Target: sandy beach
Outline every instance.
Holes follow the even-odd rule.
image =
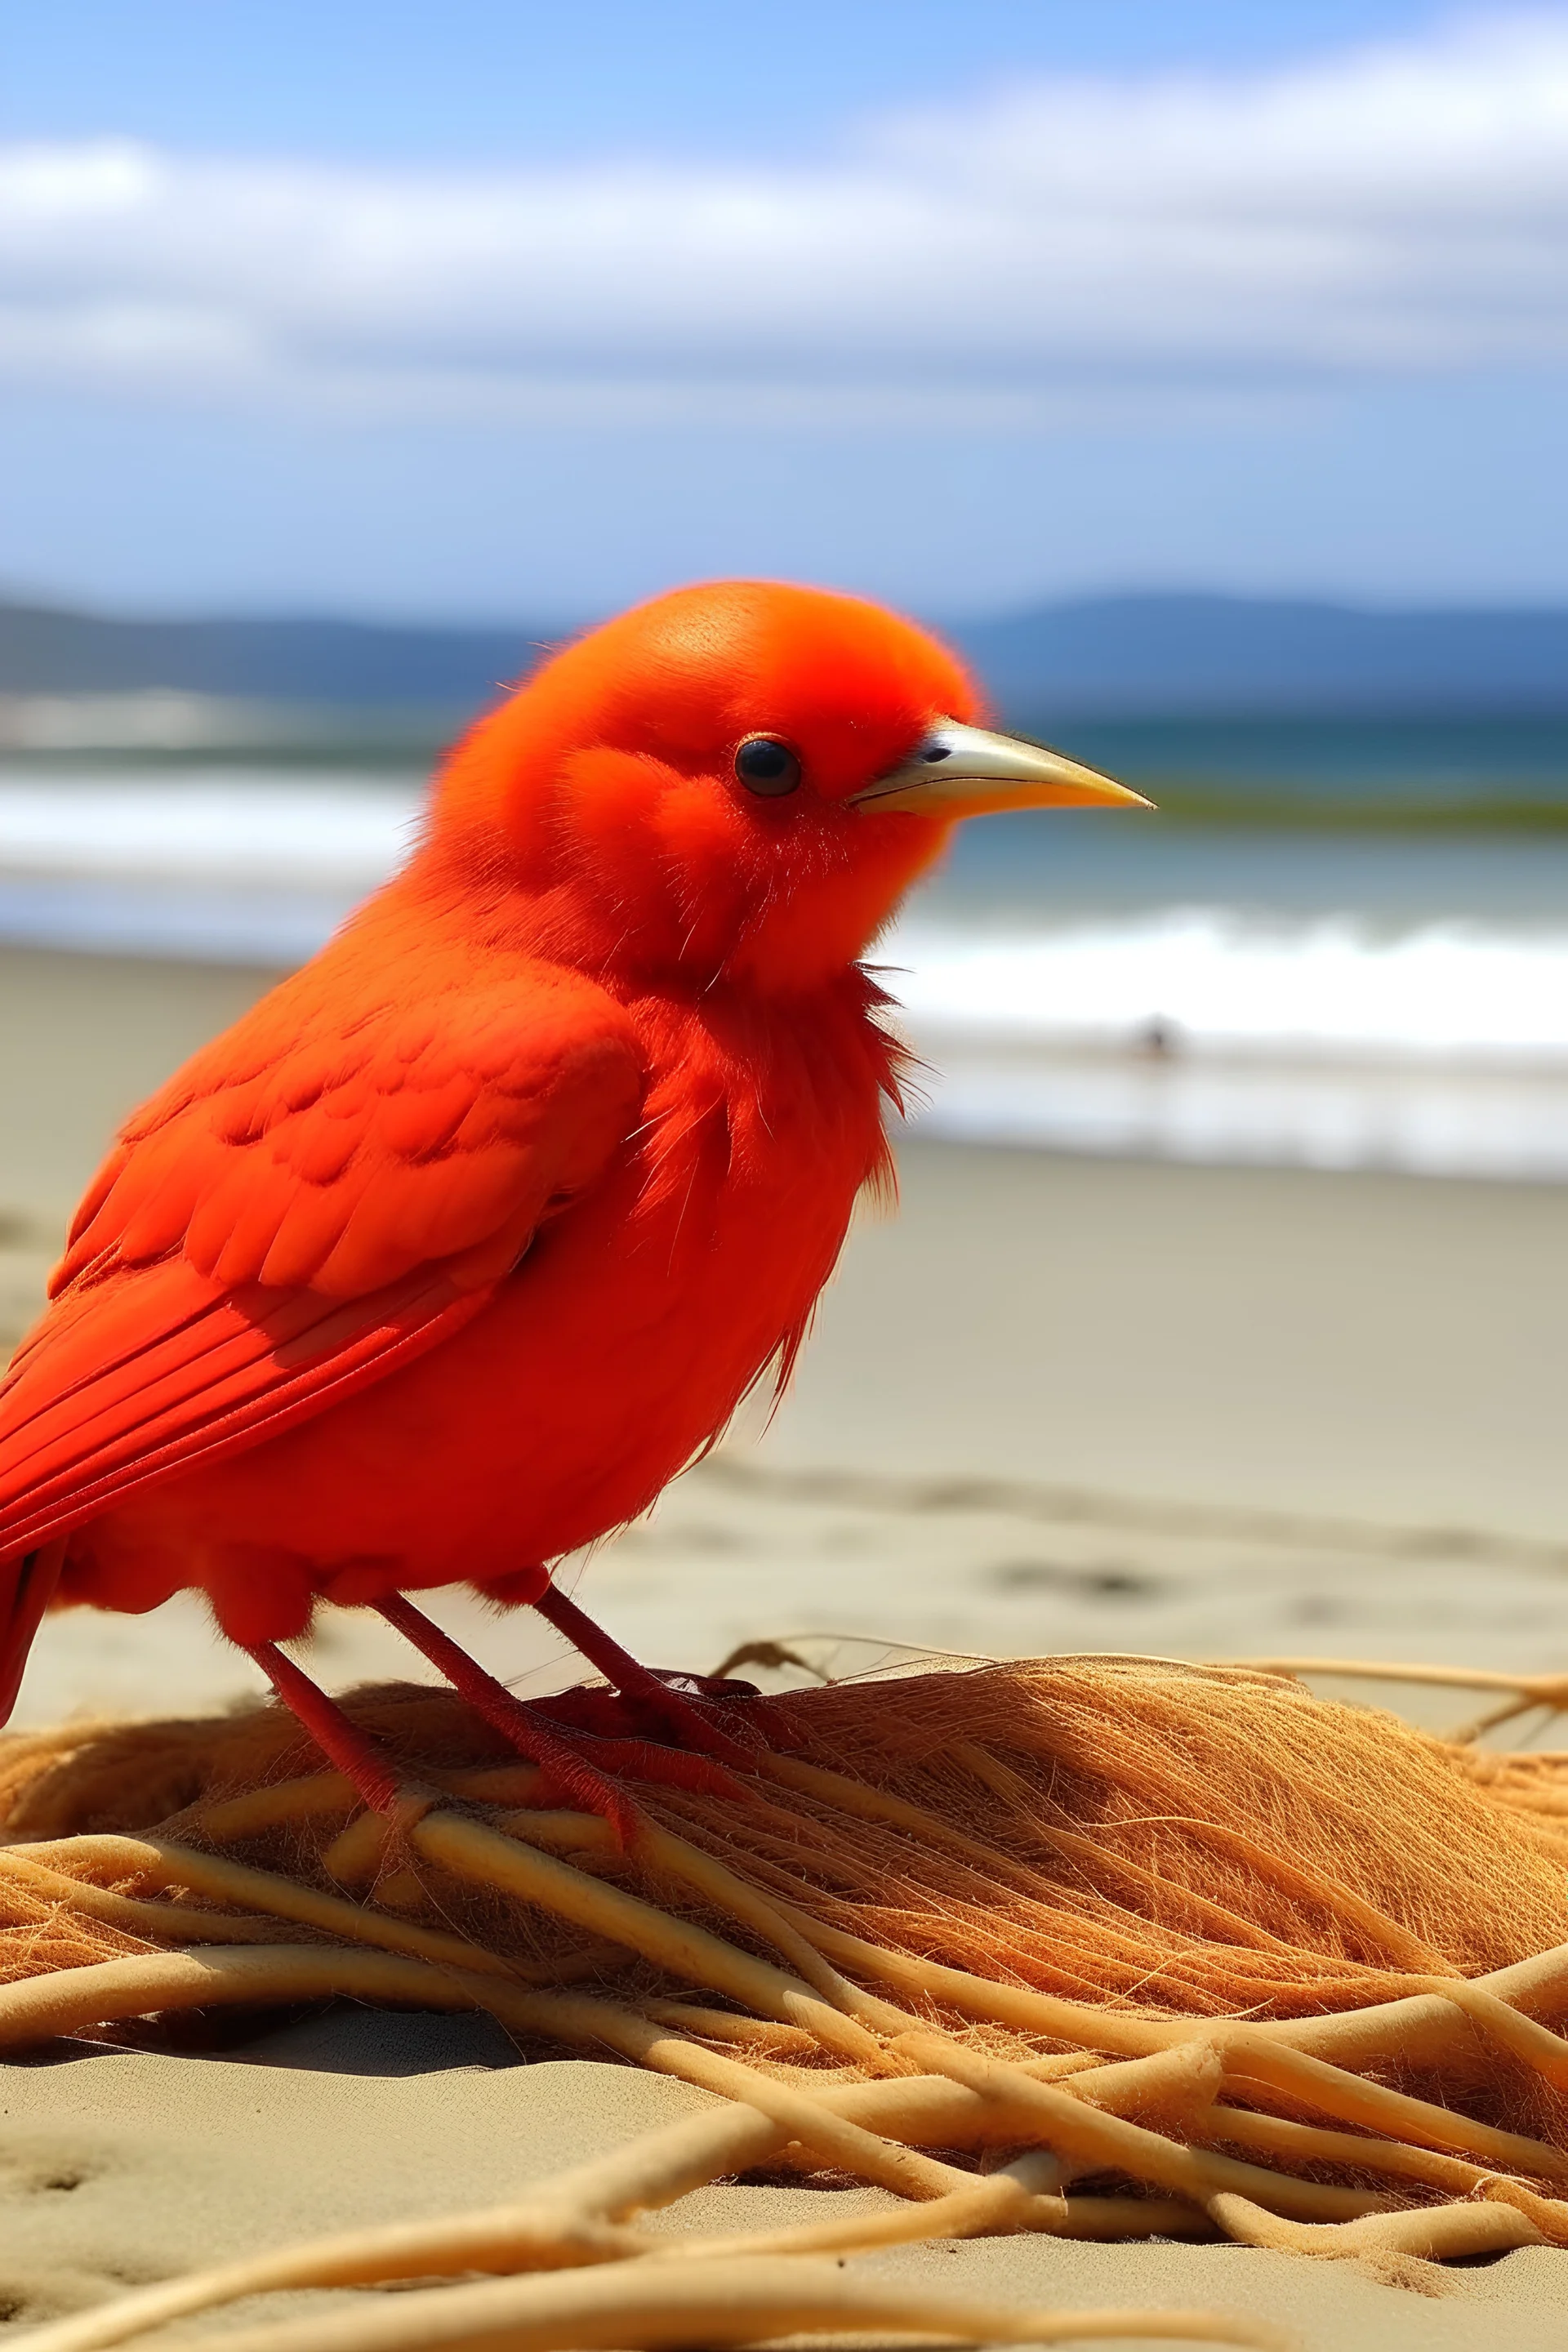
[[[496,2030],[476,2021],[346,2015],[271,2035],[218,2059],[110,2053],[49,2066],[0,2070],[8,2160],[0,2179],[0,2291],[30,2319],[88,2305],[128,2284],[335,2229],[489,2204],[707,2104],[705,2094],[683,2084],[582,2060],[516,2066]],[[868,2272],[1006,2304],[1215,2309],[1272,2320],[1309,2352],[1375,2345],[1398,2352],[1556,2352],[1564,2321],[1558,2250],[1520,2248],[1499,2261],[1444,2271],[1447,2292],[1436,2298],[1379,2284],[1353,2264],[1229,2245],[1102,2245],[1030,2236],[921,2245],[861,2257]],[[669,2225],[701,2233],[785,2226],[891,2204],[881,2190],[716,2185],[687,2199]],[[168,2336],[342,2309],[344,2292],[278,2294],[184,2326]],[[46,2185],[70,2177],[69,2195]]]
[[[745,1643],[797,1635],[809,1663],[842,1671],[913,1646],[999,1654],[1113,1650],[1215,1657],[1308,1653],[1544,1669],[1568,1665],[1568,1461],[1559,1430],[1568,1358],[1568,1188],[1076,1160],[912,1140],[901,1151],[902,1213],[858,1227],[791,1395],[770,1423],[761,1406],[653,1515],[569,1575],[612,1630],[656,1662],[710,1668]],[[37,2319],[205,2257],[357,2220],[458,2209],[701,2102],[700,2092],[581,2061],[524,2067],[495,2026],[350,2013],[201,2058],[112,2052],[0,2072],[6,2145],[0,2168],[0,2294],[16,2318]],[[260,971],[0,950],[0,1309],[8,1345],[31,1316],[63,1223],[115,1118],[267,983]],[[1229,2246],[1095,2247],[1034,2238],[910,2250],[875,2261],[1018,2301],[1218,2305],[1286,2320],[1307,2346],[1544,2347],[1561,2341],[1568,2264],[1535,2249],[1449,2273],[1440,2301],[1380,2284],[1354,2267]],[[76,1711],[196,1711],[258,1690],[257,1677],[184,1601],[139,1622],[68,1616],[45,1629],[17,1720],[37,1725]],[[552,1635],[527,1614],[499,1622],[455,1594],[437,1612],[526,1695],[572,1678]],[[378,1622],[331,1612],[304,1660],[327,1683],[426,1673]],[[706,2190],[681,2226],[744,2226],[878,2191]],[[1436,1725],[1478,1710],[1451,1693],[1409,1710]]]

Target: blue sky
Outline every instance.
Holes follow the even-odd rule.
[[[953,615],[1077,592],[1186,585],[1415,601],[1568,601],[1568,13],[1286,0],[732,5],[298,5],[298,0],[61,1],[7,19],[0,72],[0,586],[124,609],[303,609],[561,620],[714,570],[824,578]]]
[[[576,0],[569,7],[510,0],[53,0],[50,6],[10,11],[0,49],[0,137],[72,137],[121,131],[177,145],[399,161],[500,162],[622,152],[781,159],[779,150],[821,152],[847,117],[896,103],[962,93],[1034,71],[1136,71],[1266,63],[1431,25],[1441,14],[1422,0]]]

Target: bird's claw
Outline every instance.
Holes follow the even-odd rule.
[[[678,1786],[697,1786],[691,1775],[670,1768],[678,1758],[689,1766],[701,1760],[752,1773],[770,1746],[796,1745],[795,1735],[752,1685],[683,1673],[642,1669],[637,1687],[628,1692],[583,1686],[533,1704],[552,1720],[605,1742],[605,1761],[612,1744],[638,1759],[624,1768]],[[739,1784],[724,1772],[724,1794],[739,1794]],[[719,1782],[710,1779],[702,1784],[717,1794]],[[659,1757],[668,1760],[665,1769],[652,1769]]]
[[[706,1675],[688,1672],[652,1669],[658,1681],[701,1712],[704,1706],[729,1710],[722,1729],[732,1731],[754,1751],[770,1748],[794,1751],[804,1743],[782,1709],[766,1698],[753,1683],[736,1677]]]

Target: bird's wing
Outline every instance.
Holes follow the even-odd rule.
[[[195,1060],[131,1122],[86,1197],[52,1285],[53,1303],[0,1381],[0,1559],[17,1560],[116,1500],[195,1461],[238,1450],[319,1412],[443,1339],[479,1308],[543,1222],[595,1181],[637,1126],[643,1058],[626,1013],[599,988],[554,966],[519,963],[419,973],[361,951],[321,986],[322,966],[307,967]]]

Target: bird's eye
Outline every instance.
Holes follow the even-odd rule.
[[[803,779],[799,758],[786,743],[771,736],[760,735],[748,739],[736,750],[733,770],[739,781],[752,793],[765,797],[780,797],[795,792]]]

